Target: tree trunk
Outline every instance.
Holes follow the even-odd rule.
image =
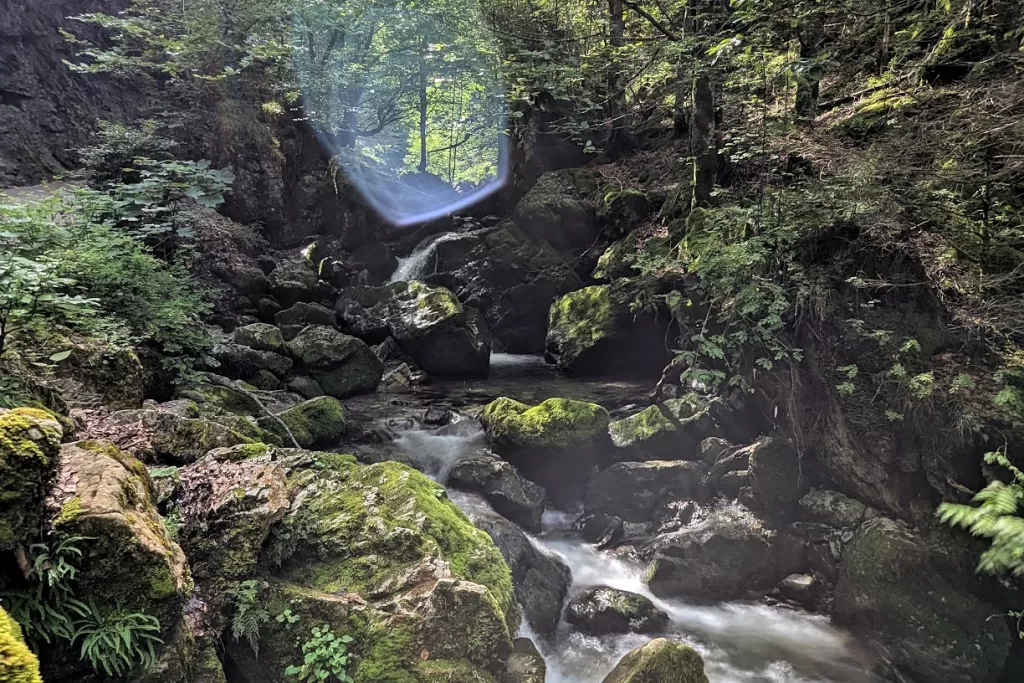
[[[715,113],[713,88],[710,77],[704,73],[693,79],[692,98],[692,117],[690,123],[690,151],[693,158],[693,195],[692,204],[693,208],[710,206],[718,170],[717,149],[715,141]]]
[[[428,164],[427,137],[427,123],[428,107],[427,84],[426,50],[424,44],[424,50],[420,59],[419,76],[419,129],[420,159],[418,169],[420,173],[426,173]]]
[[[624,45],[625,23],[623,0],[608,0],[609,43],[614,54],[609,61],[607,81],[608,99],[606,106],[606,114],[610,123],[609,153],[614,156],[620,153],[627,147],[626,140],[627,135],[625,117],[626,108],[625,95],[619,68],[617,51]]]

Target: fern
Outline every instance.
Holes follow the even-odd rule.
[[[263,582],[255,580],[248,580],[239,583],[234,592],[235,611],[232,620],[232,635],[237,640],[245,639],[258,658],[259,652],[259,634],[261,625],[270,621],[270,613],[264,608],[262,600]]]
[[[115,612],[104,614],[90,601],[88,613],[76,621],[72,641],[80,647],[80,658],[89,663],[96,672],[113,677],[121,677],[135,670],[147,670],[157,661],[157,645],[163,644],[160,635],[160,623],[155,617],[142,613]]]

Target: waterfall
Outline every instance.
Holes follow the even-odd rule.
[[[421,241],[410,255],[404,258],[400,258],[397,269],[388,281],[388,283],[403,281],[420,280],[431,273],[431,259],[436,253],[436,244],[461,236],[461,233],[453,232],[445,232],[436,235],[432,235]]]

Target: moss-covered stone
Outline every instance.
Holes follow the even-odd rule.
[[[36,657],[28,648],[23,638],[19,625],[0,607],[0,683],[43,683],[39,671],[39,663]]]
[[[227,683],[223,666],[218,656],[218,643],[215,636],[207,634],[198,635],[192,632],[187,620],[177,628],[174,638],[166,647],[162,655],[153,667],[139,674],[132,683]]]
[[[178,392],[180,398],[190,399],[200,405],[204,413],[212,413],[223,412],[233,414],[259,416],[263,414],[263,410],[252,396],[243,391],[219,384],[201,381],[187,385]]]
[[[189,419],[180,417],[172,413],[155,410],[132,410],[112,413],[105,422],[112,426],[142,425],[149,442],[135,452],[148,461],[179,465],[195,461],[207,452],[214,449],[253,441],[219,423],[204,419]]]
[[[332,328],[324,326],[309,326],[302,330],[288,345],[289,351],[300,361],[305,369],[327,395],[342,399],[353,395],[375,391],[383,374],[383,365],[366,343],[355,337],[343,334]]]
[[[703,659],[695,650],[683,644],[660,637],[625,655],[612,672],[604,679],[603,683],[709,683],[705,675]]]
[[[274,434],[282,443],[290,445],[288,430],[302,448],[332,445],[345,433],[347,425],[344,408],[338,400],[328,395],[306,401],[272,417],[268,416],[260,419],[258,423],[261,428]],[[288,432],[282,427],[282,422],[287,426]]]
[[[159,619],[166,635],[178,625],[185,599],[193,586],[183,552],[170,538],[155,507],[149,475],[142,463],[110,443],[101,441],[81,441],[64,445],[61,450],[59,480],[64,483],[55,493],[55,502],[61,506],[61,528],[65,533],[92,539],[82,544],[84,558],[77,577],[79,594],[89,596],[102,609],[118,608],[146,613]]]
[[[146,386],[146,371],[134,348],[104,342],[99,340],[92,340],[74,344],[69,360],[58,367],[58,373],[73,384],[64,387],[70,395],[91,395],[100,397],[104,405],[117,409],[137,408],[143,402]]]
[[[657,607],[646,597],[625,591],[603,587],[589,589],[569,603],[566,609],[566,620],[579,631],[593,635],[602,635],[614,633],[657,633],[665,630],[669,622],[668,615]]]
[[[55,471],[63,432],[61,426],[50,412],[34,408],[18,408],[0,414],[0,549],[8,548],[22,541],[37,529],[44,513],[43,503]]]
[[[598,173],[589,169],[572,168],[550,172],[542,175],[515,208],[512,216],[515,223],[527,236],[536,241],[544,241],[560,251],[572,253],[585,249],[593,244],[598,234],[597,208],[601,179]]]
[[[683,399],[671,399],[664,402],[653,405],[631,416],[610,423],[609,432],[613,443],[618,450],[615,458],[620,461],[663,460],[700,460],[699,444],[703,439],[717,434],[717,427],[706,409],[698,411],[693,404]]]
[[[283,352],[285,348],[285,341],[280,329],[273,325],[265,323],[254,323],[237,328],[234,333],[234,343],[259,351]]]
[[[531,406],[506,397],[500,397],[483,408],[480,418],[491,441],[498,449],[513,448],[563,448],[578,445],[601,437],[609,425],[610,415],[604,408],[596,404],[572,399],[556,398],[549,399],[536,406]]]
[[[617,189],[605,193],[600,202],[597,209],[598,217],[604,225],[606,231],[620,235],[624,235],[651,216],[652,210],[651,203],[646,194],[642,191],[631,189]]]

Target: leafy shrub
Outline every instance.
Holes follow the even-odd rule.
[[[170,159],[178,144],[163,134],[169,124],[164,121],[144,120],[134,125],[128,125],[107,121],[100,121],[95,144],[79,151],[85,177],[91,187],[102,189],[111,184],[138,182],[141,178],[133,167],[136,159],[150,159],[162,161]]]
[[[347,635],[337,636],[327,627],[313,627],[310,639],[302,643],[303,661],[302,665],[293,665],[286,668],[285,675],[290,678],[295,678],[302,683],[353,683],[352,678],[348,675],[347,670],[350,656],[347,647],[354,639]]]

